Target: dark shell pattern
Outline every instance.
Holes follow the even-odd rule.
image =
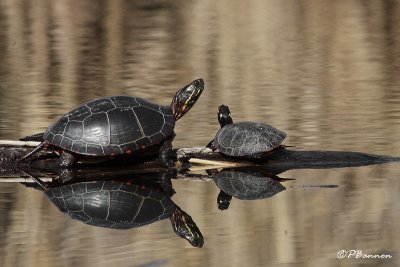
[[[286,189],[282,184],[272,178],[254,175],[237,171],[222,171],[215,176],[214,180],[216,184],[221,190],[230,195],[236,198],[244,200],[252,200],[268,198],[273,196],[282,191]]]
[[[237,122],[239,123],[229,124],[220,129],[216,135],[214,143],[219,150],[224,154],[231,156],[252,156],[267,152],[279,146],[286,137],[285,133],[269,125],[255,122]]]
[[[46,197],[54,203],[60,211],[74,219],[81,221],[87,224],[96,226],[119,229],[126,229],[138,227],[160,220],[170,217],[174,211],[176,206],[168,196],[168,195],[159,191],[149,189],[130,184],[118,183],[111,181],[100,181],[98,182],[85,182],[53,188],[46,191]]]
[[[98,99],[82,104],[62,117],[46,130],[44,138],[48,143],[76,153],[86,155],[103,156],[114,155],[137,151],[152,145],[157,145],[172,135],[175,124],[175,119],[171,107],[157,105],[140,98],[125,96],[117,96]]]

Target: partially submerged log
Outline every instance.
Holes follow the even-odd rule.
[[[331,168],[354,167],[400,161],[400,157],[396,157],[358,152],[344,151],[312,151],[290,150],[283,147],[283,148],[277,150],[273,153],[259,160],[251,161],[240,158],[231,158],[224,156],[217,152],[213,152],[209,148],[199,147],[193,148],[183,148],[177,150],[178,159],[182,159],[189,158],[189,162],[195,164],[209,165],[211,166],[215,165],[220,167],[237,164],[237,167],[260,165],[269,167],[270,168],[278,168],[283,170],[309,168],[313,169],[324,168]]]
[[[249,166],[261,166],[266,169],[272,174],[278,174],[288,170],[309,168],[310,169],[331,168],[354,167],[398,161],[400,158],[382,155],[377,155],[365,153],[344,151],[307,151],[291,150],[284,148],[279,149],[261,160],[251,161],[241,158],[235,158],[227,157],[204,147],[193,147],[191,148],[180,148],[175,150],[177,154],[177,163],[176,167],[180,172],[179,177],[185,178],[188,171],[195,172],[218,168],[235,168]],[[60,170],[57,164],[58,155],[49,150],[44,149],[38,153],[33,161],[18,162],[18,160],[37,146],[40,142],[29,142],[6,140],[0,140],[0,176],[7,176],[3,170],[9,169],[14,170],[16,174],[13,178],[23,175],[17,170],[35,171],[41,173],[56,173]],[[75,168],[89,172],[105,173],[108,172],[114,173],[126,169],[127,171],[142,172],[159,172],[166,169],[159,165],[156,158],[137,164],[131,164],[131,162],[121,162],[120,158],[115,163],[119,165],[116,169],[112,161],[107,162],[107,168],[104,168],[105,163],[97,164],[80,164]],[[207,179],[207,175],[201,174],[197,174],[200,180]],[[123,163],[127,163],[123,168]]]
[[[264,165],[290,168],[325,168],[361,166],[391,162],[400,160],[400,158],[396,157],[357,152],[343,151],[309,151],[291,150],[284,148],[279,149],[261,160],[251,161],[247,159],[227,157],[204,147],[177,148],[176,150],[178,161],[178,168],[189,161],[191,168],[195,165],[200,165],[207,166],[211,168],[226,167],[238,167],[260,165]],[[0,140],[0,165],[8,164],[13,165],[17,164],[17,160],[35,148],[40,143],[30,141],[26,142],[22,141],[4,140]],[[43,160],[32,161],[18,164],[36,165],[38,162],[43,161],[41,166],[49,165],[51,168],[58,156],[50,150],[44,149],[37,153],[36,157]],[[143,163],[144,167],[156,165],[156,160],[151,160]]]

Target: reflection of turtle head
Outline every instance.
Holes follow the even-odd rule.
[[[218,209],[220,210],[224,210],[228,209],[231,201],[232,197],[231,195],[227,194],[221,190],[219,194],[218,193],[217,201]]]
[[[171,104],[175,118],[175,120],[177,120],[182,117],[185,113],[191,109],[196,102],[200,96],[204,88],[204,82],[202,79],[198,79],[193,81],[178,91],[174,97]]]
[[[176,207],[176,208],[172,215],[171,220],[172,225],[174,230],[177,235],[181,237],[186,239],[192,246],[201,248],[203,246],[204,240],[202,235],[199,229],[195,223],[189,215],[183,211],[178,207]]]
[[[219,123],[220,123],[221,128],[229,124],[232,124],[233,122],[232,117],[231,119],[231,114],[228,106],[224,105],[220,105],[222,106],[219,106],[217,115]]]

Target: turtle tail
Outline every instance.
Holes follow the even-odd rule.
[[[18,140],[23,141],[37,141],[42,142],[44,139],[44,133],[38,133],[36,134],[24,137]]]

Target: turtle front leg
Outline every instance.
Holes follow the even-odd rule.
[[[213,152],[216,150],[217,150],[217,148],[214,142],[214,140],[211,140],[206,146],[206,148],[210,148]]]
[[[173,134],[170,138],[164,141],[159,151],[159,160],[160,164],[164,167],[171,168],[175,166],[175,163],[177,159],[177,157],[176,153],[173,152],[172,147],[172,142],[175,136],[175,134]]]
[[[176,158],[177,158],[176,153],[173,152],[172,149],[172,143],[170,140],[166,140],[161,147],[159,153],[159,160],[160,164],[164,167],[171,168],[175,166]]]
[[[72,167],[77,161],[75,156],[71,153],[66,151],[62,151],[61,154],[61,155],[58,161],[59,166],[65,168]]]

